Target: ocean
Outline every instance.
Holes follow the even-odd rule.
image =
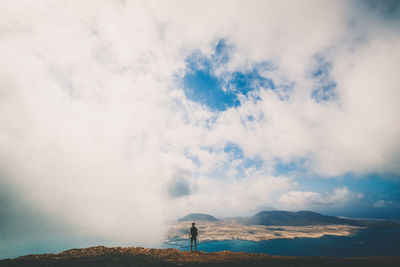
[[[199,236],[200,242],[198,245],[198,250],[212,252],[228,250],[236,252],[263,253],[272,255],[293,256],[343,257],[384,256],[400,256],[400,229],[365,229],[352,236],[347,237],[343,236],[325,236],[318,238],[277,239],[257,242],[234,240],[203,242]],[[103,240],[91,240],[79,239],[73,236],[69,237],[61,236],[56,237],[52,236],[39,242],[35,239],[30,243],[12,245],[0,242],[0,259],[20,256],[29,254],[56,253],[73,248],[81,248],[100,245],[111,246],[126,246],[130,244],[109,243]],[[182,250],[190,250],[190,243],[188,239],[178,241],[160,244],[155,248],[176,248]]]
[[[272,255],[291,256],[307,256],[330,257],[353,257],[376,256],[400,256],[400,229],[365,229],[352,236],[335,236],[327,235],[320,238],[277,239],[255,242],[251,241],[235,240],[201,242],[201,235],[199,238],[198,250],[208,252],[212,252],[228,250],[236,252],[263,253]],[[163,248],[169,247],[184,250],[190,250],[190,241],[179,241],[162,245]]]

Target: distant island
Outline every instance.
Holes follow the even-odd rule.
[[[285,211],[261,211],[253,216],[247,217],[240,217],[236,218],[237,221],[247,225],[286,226],[300,226],[323,225],[347,225],[372,228],[400,228],[400,222],[393,220],[372,219],[356,218],[346,218],[333,216],[323,215],[316,212],[308,211],[299,211],[295,212]]]
[[[197,222],[196,225],[199,231],[199,236],[201,241],[242,240],[251,241],[258,241],[276,239],[313,238],[319,238],[325,235],[346,236],[351,236],[363,229],[370,228],[400,228],[400,223],[396,221],[385,220],[342,218],[333,216],[329,216],[310,211],[300,211],[296,212],[286,211],[261,211],[253,216],[245,217],[223,218],[217,218],[208,214],[195,213],[189,214],[179,219],[171,225],[165,239],[166,243],[186,240],[190,226],[190,222]]]
[[[322,225],[336,224],[351,225],[356,225],[354,221],[349,219],[339,218],[334,216],[330,216],[322,215],[318,213],[310,211],[300,211],[296,212],[284,211],[262,211],[251,217],[238,218],[238,222],[239,221],[247,225],[268,225],[291,226],[299,226]]]
[[[192,213],[187,215],[182,218],[178,219],[178,221],[215,221],[219,221],[217,218],[211,215],[199,213]]]
[[[246,225],[282,226],[300,226],[323,225],[347,225],[374,228],[396,228],[400,227],[400,221],[391,220],[360,218],[347,218],[325,215],[320,214],[312,211],[296,211],[298,212],[274,210],[272,211],[261,211],[252,216],[244,217],[217,218],[210,214],[198,213],[191,213],[177,220],[178,222],[189,221],[208,221],[212,222],[223,221],[234,221]]]

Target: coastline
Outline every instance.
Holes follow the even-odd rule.
[[[303,237],[291,239],[275,239],[258,241],[234,240],[212,241],[201,241],[198,245],[199,249],[209,252],[213,252],[225,250],[229,250],[238,252],[259,253],[281,256],[304,256],[327,257],[357,257],[380,256],[400,256],[397,243],[400,237],[400,229],[362,229],[353,235],[345,236],[325,235],[319,238],[311,238]],[[190,243],[186,240],[171,242],[173,243],[164,244],[163,248],[171,247],[183,250],[190,250]]]
[[[233,240],[258,241],[262,241],[276,239],[314,238],[319,238],[326,235],[343,236],[350,236],[355,234],[361,230],[366,229],[365,227],[345,225],[338,225],[334,224],[328,225],[296,226],[274,226],[252,225],[246,225],[233,221],[220,221],[218,222],[201,222],[197,225],[199,230],[199,237],[204,241],[220,241]],[[188,230],[187,222],[180,222],[171,225],[167,234],[165,241],[168,242],[188,239],[187,238]]]

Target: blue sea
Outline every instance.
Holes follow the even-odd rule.
[[[198,250],[212,252],[228,250],[238,252],[263,253],[272,255],[293,256],[314,256],[337,257],[387,256],[400,256],[400,229],[365,229],[352,236],[347,237],[339,236],[324,236],[320,238],[275,239],[273,240],[256,242],[237,240],[222,241],[202,242],[201,237],[198,246]],[[53,236],[39,242],[33,239],[31,243],[17,243],[13,245],[0,242],[0,259],[20,256],[29,254],[56,253],[73,248],[80,248],[100,245],[111,246],[129,246],[129,244],[110,243],[103,240],[90,240],[80,239],[73,236],[67,238],[64,236]],[[185,240],[161,244],[156,248],[176,248],[182,250],[190,250],[190,244],[189,240]]]
[[[198,246],[198,250],[208,252],[212,252],[228,250],[237,252],[265,253],[270,255],[293,256],[344,257],[382,256],[400,256],[400,229],[365,229],[352,236],[335,236],[327,235],[320,238],[277,239],[257,242],[250,241],[236,240],[201,242],[201,238]],[[184,250],[190,250],[190,245],[189,241],[179,241],[162,245],[164,248],[169,247]]]

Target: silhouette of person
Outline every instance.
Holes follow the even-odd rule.
[[[190,230],[189,238],[191,242],[191,252],[193,247],[193,241],[195,246],[195,251],[197,251],[197,239],[198,231],[196,227],[195,228],[195,224],[193,221],[192,226]]]

